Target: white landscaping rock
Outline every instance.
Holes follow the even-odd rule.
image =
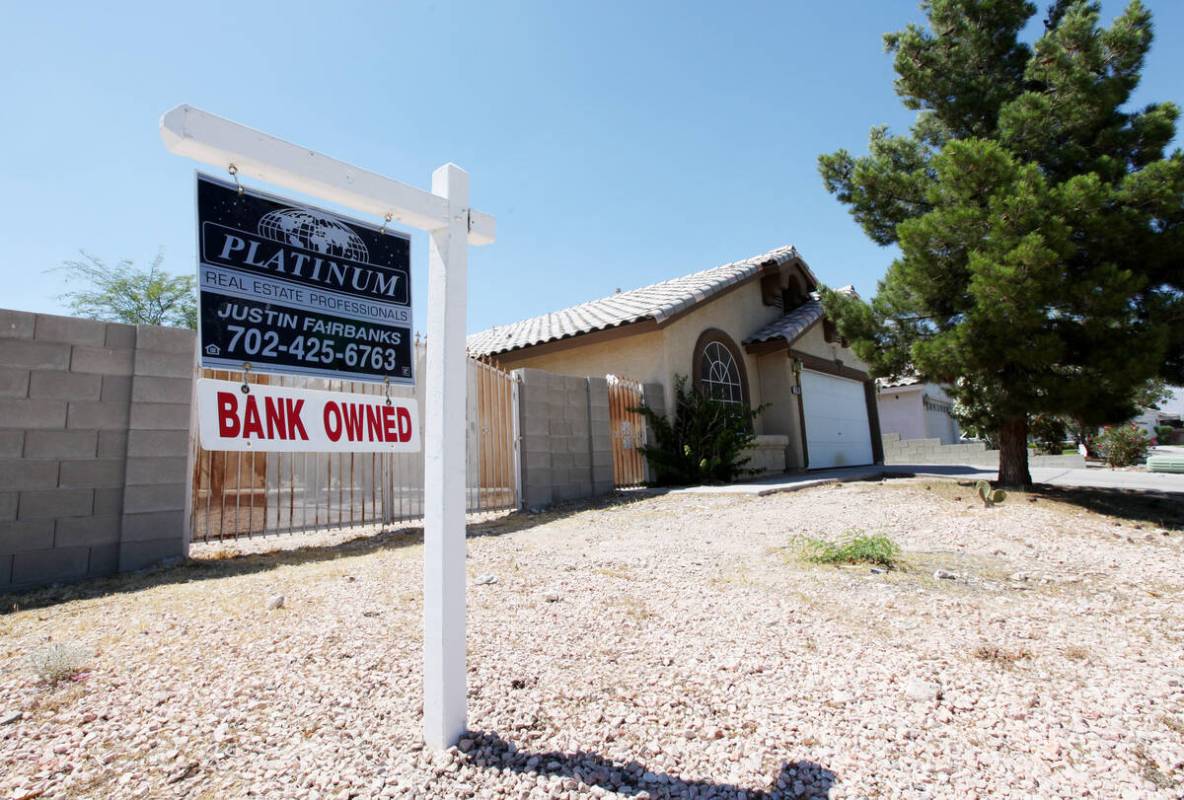
[[[145,576],[109,579],[132,588],[5,614],[0,624],[0,708],[24,715],[0,730],[0,798],[138,797],[427,798],[747,798],[1084,797],[1178,800],[1184,749],[1173,721],[1184,720],[1184,671],[1177,628],[1184,587],[1184,536],[1113,539],[1106,519],[1058,502],[1007,503],[983,512],[909,481],[835,486],[761,498],[693,495],[644,496],[548,516],[484,520],[467,546],[473,586],[506,585],[471,592],[467,628],[468,729],[456,748],[434,755],[422,743],[422,544],[405,535],[393,546],[347,543],[357,530],[233,542],[243,552],[283,546],[327,548],[342,557],[277,563],[277,570],[218,574],[219,560],[204,562],[213,580],[147,583]],[[789,550],[788,519],[799,536],[829,538],[851,529],[887,534],[903,547],[906,566],[869,579],[869,570],[800,564]],[[72,642],[92,654],[83,677],[50,688],[35,682],[26,657],[49,642]],[[299,613],[252,614],[281,584],[299,588]],[[909,568],[933,558],[958,580],[931,579],[934,569]]]
[[[905,684],[904,691],[905,695],[911,700],[918,702],[933,702],[941,698],[941,689],[939,685],[935,683],[931,683],[917,678],[912,678]]]

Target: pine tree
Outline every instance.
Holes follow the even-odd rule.
[[[1152,40],[1152,15],[1136,0],[1107,27],[1101,26],[1098,2],[1059,0],[1049,9],[1042,33],[1032,47],[1018,37],[1036,7],[1026,0],[925,0],[928,28],[913,25],[884,37],[894,61],[897,94],[918,115],[908,135],[892,135],[883,126],[871,130],[869,154],[857,158],[842,150],[819,158],[824,183],[875,242],[900,248],[870,304],[832,291],[823,295],[829,314],[878,376],[913,371],[950,386],[961,415],[982,430],[997,431],[1001,450],[999,480],[1006,485],[1030,484],[1026,447],[1029,419],[1036,414],[1064,415],[1098,424],[1130,418],[1134,395],[1150,379],[1184,380],[1184,153],[1165,153],[1175,134],[1178,107],[1168,102],[1127,110]]]

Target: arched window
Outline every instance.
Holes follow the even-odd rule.
[[[748,404],[748,392],[746,372],[742,356],[734,343],[726,333],[715,329],[710,329],[701,334],[695,348],[693,370],[695,385],[706,396],[728,403]]]

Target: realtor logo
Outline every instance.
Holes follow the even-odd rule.
[[[369,251],[362,239],[350,228],[336,219],[310,209],[284,208],[267,213],[258,221],[257,230],[259,235],[276,242],[299,247],[321,254],[336,256],[365,263],[369,261]]]

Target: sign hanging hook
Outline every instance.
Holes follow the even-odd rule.
[[[385,215],[383,224],[380,228],[379,235],[381,236],[386,234],[387,230],[387,225],[392,221],[393,217],[393,213],[388,211]]]
[[[250,394],[250,389],[248,381],[251,368],[251,364],[248,362],[243,362],[243,380],[240,389],[243,394]]]
[[[389,406],[393,405],[390,395],[390,376],[384,376],[384,389],[385,405]]]
[[[232,162],[228,166],[228,172],[234,180],[238,196],[241,198],[245,191],[238,178],[238,166]]]

